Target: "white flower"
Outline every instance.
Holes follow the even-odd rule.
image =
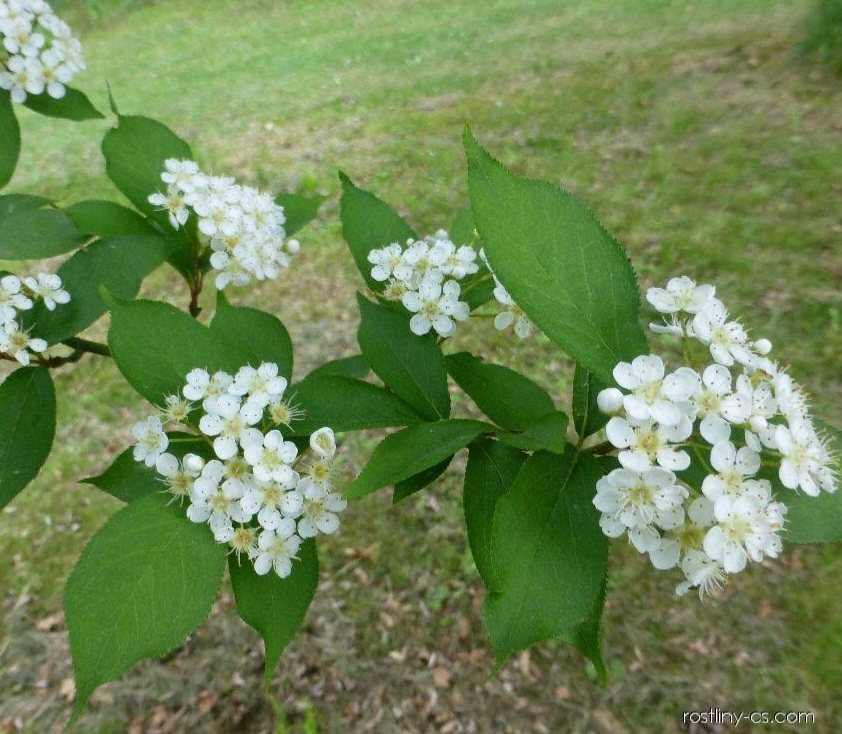
[[[300,538],[293,534],[288,535],[280,534],[274,530],[264,530],[260,535],[258,541],[258,553],[254,561],[255,572],[259,575],[264,575],[273,569],[280,578],[287,578],[292,572],[292,561],[300,546]]]
[[[721,563],[710,558],[703,550],[690,550],[683,558],[681,562],[681,568],[687,580],[676,587],[676,594],[680,596],[686,594],[689,589],[698,587],[700,600],[708,596],[712,596],[722,590],[727,579],[727,575]]]
[[[21,292],[21,281],[16,275],[7,275],[0,278],[0,321],[4,324],[17,318],[17,310],[28,310],[32,308],[33,304],[29,298]]]
[[[239,561],[240,556],[244,555],[251,560],[255,559],[259,552],[258,541],[258,529],[252,526],[238,526],[233,529],[232,535],[228,542]]]
[[[755,355],[751,352],[746,331],[738,321],[728,321],[728,313],[721,301],[713,299],[704,310],[697,313],[693,319],[692,325],[694,334],[697,339],[709,347],[711,354],[716,362],[727,367],[732,366],[735,361],[743,365],[751,365],[755,359]]]
[[[184,395],[188,400],[195,401],[202,400],[205,396],[210,385],[211,379],[210,375],[206,370],[197,368],[188,373],[186,380],[186,384],[182,391]]]
[[[782,458],[779,473],[780,482],[789,489],[800,489],[810,496],[818,496],[821,491],[834,492],[836,488],[835,477],[831,468],[832,458],[826,444],[818,437],[812,425],[808,420],[798,419],[790,422],[788,426],[778,425],[775,430],[774,439]]]
[[[760,469],[761,463],[760,454],[747,447],[737,449],[734,444],[729,441],[723,441],[714,445],[710,457],[711,466],[720,474],[712,474],[705,477],[702,484],[702,490],[707,497],[714,502],[724,495],[735,497],[741,496],[747,491],[746,481],[754,477]]]
[[[40,62],[36,59],[19,56],[13,56],[6,61],[7,72],[0,72],[0,88],[9,90],[13,101],[17,103],[25,102],[28,94],[38,95],[44,92],[45,84]]]
[[[42,272],[37,274],[37,278],[27,277],[24,281],[27,288],[38,297],[42,298],[47,309],[51,311],[55,309],[57,304],[67,304],[70,300],[70,295],[67,291],[62,289],[62,283],[59,275]]]
[[[403,251],[400,245],[395,242],[380,249],[371,250],[367,256],[368,262],[375,266],[371,269],[371,276],[375,281],[382,282],[387,281],[395,276],[395,270],[401,265]]]
[[[649,328],[653,333],[666,334],[680,337],[686,335],[690,336],[692,332],[691,326],[674,315],[669,317],[664,317],[664,322],[660,324],[656,323],[650,323]]]
[[[167,395],[165,398],[165,404],[162,409],[162,418],[166,421],[178,423],[182,423],[186,421],[193,407],[191,403],[177,395]]]
[[[188,192],[192,191],[196,188],[197,184],[201,185],[201,181],[196,179],[199,177],[199,168],[197,163],[193,161],[170,158],[165,160],[165,169],[161,176],[162,181],[172,187],[183,192]]]
[[[284,425],[288,427],[292,423],[304,417],[304,411],[297,407],[290,404],[289,402],[276,397],[270,401],[266,409],[273,424],[278,425]]]
[[[311,449],[320,457],[327,460],[333,460],[336,450],[336,441],[334,433],[329,427],[322,427],[312,434],[309,441]]]
[[[244,449],[244,455],[246,460],[252,467],[255,477],[262,482],[274,481],[287,489],[294,487],[297,482],[297,476],[290,465],[294,462],[297,456],[297,449],[294,443],[284,440],[280,431],[272,430],[265,435],[261,443],[254,443],[247,445]]]
[[[219,371],[210,376],[204,369],[194,369],[187,375],[187,383],[182,391],[185,397],[194,401],[202,400],[202,408],[207,412],[215,412],[217,403],[220,397],[227,395],[233,379],[228,373]]]
[[[21,364],[25,366],[29,365],[31,357],[30,352],[41,353],[47,351],[48,345],[45,340],[38,338],[30,338],[28,333],[15,321],[7,321],[0,330],[0,351],[12,356]]]
[[[323,486],[304,478],[298,488],[304,497],[302,512],[298,524],[298,533],[303,538],[313,537],[319,533],[331,534],[338,530],[340,523],[337,513],[343,511],[347,505],[346,500],[336,493],[332,493]]]
[[[649,288],[646,294],[647,301],[659,312],[667,314],[673,314],[680,312],[695,314],[707,308],[711,303],[715,294],[715,288],[711,285],[696,285],[694,281],[685,276],[670,278],[665,289],[659,288]]]
[[[684,519],[683,503],[688,495],[686,488],[677,485],[675,476],[672,472],[657,468],[641,473],[633,472],[626,469],[615,469],[596,483],[597,493],[592,503],[604,514],[600,523],[607,535],[617,537],[624,529],[642,528],[654,524],[664,529],[673,529],[680,526]]]
[[[240,396],[248,396],[249,400],[264,407],[282,396],[287,386],[287,380],[278,374],[279,369],[277,364],[271,363],[263,363],[256,369],[249,366],[240,368],[228,389],[230,394]]]
[[[155,466],[158,459],[168,446],[169,440],[163,429],[160,419],[156,416],[152,416],[137,423],[132,427],[131,432],[136,441],[133,453],[134,461],[144,462],[147,467]]]
[[[190,493],[191,504],[187,507],[187,517],[197,523],[208,522],[217,542],[228,542],[233,536],[234,531],[233,522],[246,522],[251,519],[249,514],[244,511],[240,501],[244,493],[244,486],[242,482],[232,479],[224,479],[225,468],[219,460],[212,460],[205,465],[199,478],[195,480]]]
[[[410,321],[410,330],[419,336],[427,334],[432,328],[442,337],[453,336],[456,328],[454,321],[465,321],[469,315],[469,308],[467,304],[458,300],[460,293],[460,285],[455,281],[448,281],[442,285],[434,281],[428,280],[422,282],[418,290],[407,292],[403,298],[403,306],[414,314]]]
[[[752,398],[741,392],[731,393],[732,377],[728,368],[718,364],[708,365],[702,374],[701,384],[691,399],[697,414],[701,417],[700,432],[704,439],[712,444],[729,440],[731,432],[730,424],[740,424],[747,421],[752,411]]]
[[[464,245],[457,248],[444,230],[439,230],[434,237],[434,243],[429,251],[429,262],[446,276],[459,280],[478,271],[479,267],[476,262],[477,254],[473,247]]]
[[[788,422],[806,420],[809,415],[809,404],[808,399],[801,386],[792,379],[789,374],[783,371],[779,371],[771,378],[771,386],[777,406],[778,411],[785,417]]]
[[[430,244],[429,239],[420,241],[407,240],[407,247],[402,256],[402,262],[394,270],[394,277],[405,282],[412,289],[420,288],[423,282],[441,284],[444,279],[444,273],[430,261]]]
[[[521,339],[525,339],[530,335],[532,328],[531,322],[509,293],[494,276],[495,285],[493,292],[495,299],[505,308],[494,318],[494,326],[499,331],[504,331],[512,325],[516,336]]]
[[[263,409],[250,403],[242,404],[238,396],[224,395],[215,401],[214,412],[202,416],[199,422],[199,429],[206,435],[214,437],[213,446],[217,457],[223,460],[229,459],[236,455],[239,441],[243,446],[256,441],[262,442],[263,438],[256,429],[250,429],[263,418]]]
[[[189,211],[184,200],[183,190],[170,186],[165,194],[158,192],[149,196],[148,200],[151,204],[168,213],[169,222],[173,228],[177,230],[186,223],[189,217]]]
[[[155,466],[158,473],[163,477],[169,491],[177,497],[188,497],[193,487],[194,480],[200,476],[204,463],[202,459],[194,454],[186,454],[180,462],[173,454],[163,453],[156,458]]]
[[[684,441],[692,434],[692,425],[689,419],[684,416],[676,426],[657,425],[651,421],[630,422],[618,417],[613,417],[606,426],[607,436],[612,445],[623,450],[619,453],[618,458],[624,467],[633,471],[645,472],[657,464],[664,468],[674,471],[685,470],[690,464],[689,454],[670,445]]]
[[[46,87],[48,95],[55,99],[62,99],[66,94],[66,86],[72,79],[74,75],[73,70],[53,48],[41,54],[42,73]]]
[[[720,562],[727,573],[736,573],[744,570],[748,557],[759,563],[765,556],[776,557],[782,548],[777,532],[781,529],[786,508],[778,503],[773,503],[767,508],[750,496],[735,497],[723,495],[715,502],[714,509],[717,524],[708,531],[704,541],[704,550],[712,560]]]
[[[294,532],[296,527],[294,519],[299,515],[303,506],[303,497],[296,490],[289,490],[274,482],[255,482],[246,488],[241,501],[241,505],[244,511],[250,515],[257,514],[258,523],[265,529],[278,529],[291,528],[287,534]]]
[[[637,421],[651,420],[670,426],[677,425],[684,415],[678,403],[685,401],[698,389],[699,377],[693,370],[685,367],[666,377],[664,363],[658,355],[644,355],[636,358],[630,363],[621,362],[614,367],[613,375],[618,384],[633,393],[624,397],[623,404],[627,414]]]

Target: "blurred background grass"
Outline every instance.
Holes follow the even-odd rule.
[[[842,424],[842,303],[841,90],[831,70],[799,50],[809,4],[775,0],[670,1],[519,0],[241,1],[76,0],[61,7],[83,36],[89,71],[77,81],[103,110],[108,79],[121,111],[158,117],[190,141],[202,165],[268,188],[330,194],[319,221],[301,233],[302,255],[286,278],[235,295],[235,300],[272,310],[285,320],[297,347],[297,377],[324,359],[354,352],[356,275],[339,236],[337,168],[397,207],[421,233],[447,225],[467,201],[460,131],[467,120],[485,146],[519,173],[552,181],[581,196],[630,251],[644,287],[681,273],[712,282],[736,315],[775,343],[776,354],[813,393],[816,414]],[[789,548],[783,559],[740,575],[720,603],[672,596],[673,583],[617,542],[605,625],[611,684],[598,690],[577,654],[552,643],[513,662],[495,679],[481,629],[481,585],[467,554],[459,511],[458,462],[436,487],[392,510],[384,493],[349,508],[341,533],[323,546],[324,581],[303,636],[285,657],[268,696],[258,691],[259,644],[235,618],[228,593],[194,639],[165,662],[148,663],[98,693],[79,730],[102,732],[231,731],[678,732],[684,709],[815,710],[817,724],[774,731],[839,732],[842,641],[839,547]],[[57,444],[42,476],[0,515],[2,626],[0,633],[0,731],[60,732],[68,713],[70,671],[60,606],[63,584],[85,541],[119,505],[76,480],[98,472],[129,442],[127,426],[147,410],[107,362],[92,357],[56,376],[61,397]],[[90,197],[118,198],[105,177],[98,143],[111,121],[76,125],[23,112],[24,152],[11,190],[49,195],[64,204]],[[537,340],[518,347],[486,325],[470,326],[455,342],[534,375],[564,403],[571,366],[551,345]],[[187,295],[171,273],[159,273],[144,291],[186,306]],[[376,437],[367,435],[346,443],[347,475],[355,472]],[[106,324],[97,324],[93,336],[105,338]]]

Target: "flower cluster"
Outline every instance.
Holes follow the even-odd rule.
[[[598,482],[594,504],[601,513],[601,528],[610,538],[627,534],[633,546],[661,570],[679,566],[686,579],[676,588],[679,595],[696,586],[701,596],[722,586],[728,575],[742,571],[750,560],[757,562],[778,556],[787,507],[780,501],[780,491],[799,490],[810,496],[836,491],[835,458],[811,418],[808,399],[799,385],[769,356],[771,345],[766,339],[752,341],[739,321],[732,320],[712,285],[697,285],[685,276],[671,279],[665,289],[651,288],[646,298],[664,317],[664,324],[651,324],[651,330],[681,337],[687,361],[695,348],[703,355],[702,364],[686,365],[668,373],[661,356],[646,355],[616,366],[613,375],[619,387],[601,391],[598,401],[602,411],[613,415],[606,427],[608,440],[619,452],[620,466]]]
[[[74,37],[69,26],[55,14],[46,0],[0,0],[0,36],[2,40],[1,54],[8,54],[6,58],[0,57],[0,88],[10,91],[12,100],[19,103],[25,102],[28,95],[39,95],[45,92],[57,100],[65,96],[66,87],[77,73],[85,68],[79,40]]]
[[[527,338],[532,332],[533,324],[518,305],[493,272],[482,249],[479,254],[492,276],[495,284],[493,295],[503,309],[495,316],[494,325],[497,330],[504,331],[512,326],[516,336],[521,339]]]
[[[189,160],[167,159],[161,177],[167,188],[165,193],[156,193],[149,196],[149,202],[168,212],[170,223],[176,230],[187,223],[191,210],[197,216],[199,237],[211,249],[210,266],[219,271],[214,282],[220,291],[230,284],[240,286],[249,283],[253,278],[258,280],[275,279],[283,269],[290,266],[292,256],[299,251],[300,246],[297,240],[286,238],[284,209],[276,203],[271,195],[237,183],[233,178],[206,174],[200,171],[197,163]]]
[[[410,330],[419,336],[426,334],[432,329],[441,337],[450,337],[456,332],[456,322],[466,321],[471,313],[468,304],[459,300],[461,293],[460,280],[478,272],[477,252],[469,245],[456,246],[444,230],[438,230],[435,234],[418,241],[407,239],[405,248],[396,242],[369,252],[368,260],[372,265],[371,276],[376,281],[386,283],[383,294],[388,300],[401,302],[413,315],[410,320]]]
[[[46,308],[51,310],[70,301],[70,294],[62,288],[62,283],[59,275],[42,272],[35,277],[28,277],[22,280],[17,276],[9,274],[0,278],[0,342],[0,352],[16,360],[23,365],[28,365],[33,354],[46,352],[48,345],[45,340],[38,338],[31,338],[22,321],[22,312],[31,310],[34,304],[33,299],[41,298]]]
[[[331,429],[323,426],[309,437],[309,449],[301,456],[295,443],[285,439],[278,427],[301,416],[283,397],[288,381],[278,374],[277,364],[265,363],[256,368],[244,366],[234,375],[195,369],[188,374],[181,395],[168,396],[160,414],[133,425],[134,459],[156,469],[171,494],[189,503],[185,513],[192,522],[208,523],[217,542],[227,543],[238,556],[246,555],[260,576],[273,571],[282,578],[289,575],[302,539],[335,532],[339,527],[338,513],[345,509],[346,501],[332,487],[337,442]],[[208,442],[210,461],[189,453],[180,458],[167,452],[171,441],[164,429],[166,423],[187,431]]]

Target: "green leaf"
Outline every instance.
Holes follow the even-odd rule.
[[[474,239],[475,227],[473,216],[470,209],[466,209],[459,212],[450,228],[449,235],[451,240],[457,247],[463,245],[471,245]]]
[[[567,445],[566,435],[569,422],[567,415],[560,411],[554,411],[538,418],[519,433],[499,433],[499,439],[510,446],[529,451],[543,450],[555,453],[564,453]]]
[[[370,373],[371,369],[369,364],[362,355],[353,355],[329,361],[309,373],[308,378],[312,377],[328,375],[338,375],[352,378],[363,379]]]
[[[344,496],[351,498],[367,495],[385,486],[398,483],[436,465],[466,446],[489,426],[478,421],[459,419],[453,419],[409,427],[388,436],[376,447],[368,463],[346,491]]]
[[[28,95],[24,105],[28,108],[37,113],[45,116],[76,121],[83,121],[95,119],[103,119],[104,115],[96,109],[84,93],[76,89],[67,87],[64,97],[60,99],[54,99],[47,94],[33,95]]]
[[[441,348],[432,333],[419,337],[409,329],[409,320],[405,314],[386,305],[374,304],[358,293],[358,300],[361,319],[358,334],[358,340],[363,355],[379,378],[399,396],[431,421],[448,417],[450,412],[450,397],[447,384],[447,373]]]
[[[467,130],[465,138],[469,172],[469,187],[473,214],[484,244],[485,251],[497,276],[518,304],[546,335],[601,380],[611,383],[613,366],[648,351],[645,337],[638,323],[639,297],[635,275],[625,251],[605,230],[586,207],[573,196],[550,184],[516,177],[488,155]]]
[[[574,375],[573,390],[573,419],[579,437],[587,437],[595,433],[605,426],[610,417],[599,410],[597,403],[597,397],[600,391],[608,386],[577,363]]]
[[[54,438],[56,422],[56,404],[54,388],[48,369],[41,367],[26,367],[17,370],[7,377],[0,387],[0,508],[4,507],[37,475],[50,452]]]
[[[293,347],[288,331],[279,319],[273,315],[253,308],[231,306],[222,291],[218,291],[216,313],[210,325],[210,334],[220,340],[222,349],[230,348],[247,359],[243,364],[250,363],[254,368],[263,362],[272,362],[278,365],[280,374],[289,380],[292,376],[293,362]]]
[[[384,285],[371,279],[371,264],[366,260],[370,251],[397,242],[403,246],[408,238],[418,238],[413,230],[390,207],[377,197],[355,186],[347,176],[340,172],[339,176],[342,184],[342,195],[340,205],[340,215],[343,231],[343,236],[366,283],[372,290],[381,291]]]
[[[319,195],[310,197],[297,194],[280,194],[275,197],[275,202],[283,207],[286,220],[284,226],[287,236],[293,235],[316,217],[319,209],[327,197]]]
[[[25,209],[19,210],[0,218],[0,259],[13,260],[25,260],[49,258],[75,249],[89,238],[80,232],[64,212],[56,209]]]
[[[71,293],[71,301],[50,311],[39,300],[26,319],[34,324],[34,333],[53,345],[84,330],[108,310],[99,288],[104,285],[114,296],[129,300],[137,294],[144,278],[164,262],[170,251],[170,243],[163,238],[146,236],[123,236],[101,239],[76,252],[57,271],[66,290]]]
[[[163,405],[165,395],[179,393],[189,372],[195,368],[202,368],[212,372],[222,370],[232,373],[249,362],[252,356],[243,353],[230,342],[218,338],[223,329],[212,331],[175,307],[165,303],[145,300],[126,302],[115,300],[111,306],[111,324],[108,341],[116,365],[128,382],[144,397],[155,405]]]
[[[9,92],[5,90],[0,90],[0,189],[9,183],[14,173],[20,153],[21,146],[20,129]]]
[[[18,211],[22,211],[41,208],[51,203],[51,200],[41,196],[24,194],[8,194],[0,196],[0,218]]]
[[[140,499],[117,512],[93,537],[84,550],[68,581],[65,596],[65,611],[76,680],[76,697],[73,720],[80,715],[92,693],[99,685],[117,678],[142,658],[162,655],[179,646],[208,615],[217,595],[225,565],[226,546],[215,542],[207,525],[193,523],[184,517],[183,509],[169,502],[168,496],[156,493]]]
[[[842,489],[838,489],[834,494],[822,491],[818,497],[812,497],[800,491],[781,488],[776,499],[788,506],[784,538],[792,543],[822,543],[842,540]],[[842,476],[842,431],[820,420],[815,420],[819,432],[825,434],[829,439],[831,451],[835,454],[837,477]],[[780,486],[775,475],[776,483]]]
[[[527,457],[520,451],[493,440],[481,438],[470,444],[463,493],[463,506],[469,546],[477,569],[487,588],[492,589],[498,588],[493,569],[492,554],[492,533],[495,508],[499,499],[508,493],[511,486]]]
[[[64,210],[67,215],[80,231],[90,236],[106,237],[122,235],[155,235],[159,232],[143,217],[134,211],[114,202],[102,200],[89,200],[75,203]]]
[[[305,411],[305,419],[293,422],[292,427],[296,434],[309,434],[321,427],[328,426],[339,432],[422,424],[425,419],[410,406],[392,393],[376,385],[340,375],[310,375],[294,386],[289,392],[291,403]]]
[[[133,457],[133,449],[129,448],[122,452],[103,474],[81,480],[84,483],[90,484],[113,496],[125,503],[130,503],[154,492],[160,491],[164,488],[154,467],[147,467],[144,463],[135,461]]]
[[[161,492],[165,487],[154,467],[149,467],[133,458],[133,448],[129,448],[121,453],[117,458],[102,474],[81,480],[81,482],[92,485],[126,503],[132,502],[154,492]],[[169,433],[170,443],[166,450],[180,459],[187,453],[194,453],[208,460],[215,458],[212,448],[207,442],[184,433]]]
[[[120,115],[118,119],[118,126],[108,131],[102,142],[102,150],[106,160],[106,173],[119,190],[129,199],[136,208],[165,227],[170,227],[167,214],[148,202],[148,196],[165,189],[165,185],[160,179],[167,158],[193,159],[190,146],[162,123],[146,117]]]
[[[264,576],[257,575],[251,562],[245,559],[239,562],[234,555],[229,555],[229,570],[238,611],[242,619],[262,636],[265,646],[264,684],[268,687],[282,652],[293,638],[302,624],[317,587],[319,576],[318,558],[315,540],[309,539],[303,542],[298,553],[298,560],[293,562],[291,576],[282,579],[272,572]]]
[[[593,606],[584,621],[580,623],[570,630],[562,633],[561,639],[574,646],[592,662],[597,675],[597,680],[601,686],[605,686],[607,682],[607,672],[601,652],[600,641],[602,618],[605,604],[607,585],[607,569],[599,593],[595,598]]]
[[[556,410],[553,400],[545,390],[523,375],[504,366],[488,363],[466,352],[446,356],[446,371],[487,416],[498,425],[508,430],[521,431],[529,427],[538,419]]]
[[[423,489],[431,484],[443,474],[451,463],[453,456],[451,455],[441,462],[420,472],[417,474],[395,484],[395,488],[393,494],[393,504],[397,504],[413,494]]]
[[[563,635],[584,621],[592,611],[602,588],[608,561],[608,541],[598,525],[599,515],[592,503],[596,483],[603,473],[593,456],[576,453],[572,448],[563,455],[537,452],[524,465],[507,495],[498,501],[493,524],[492,554],[499,590],[491,591],[485,602],[485,619],[492,645],[500,665],[512,654],[541,641]]]

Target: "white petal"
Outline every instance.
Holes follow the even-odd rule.
[[[734,444],[729,441],[724,441],[718,443],[713,446],[710,458],[711,464],[718,472],[726,472],[733,468],[736,460],[737,453]]]
[[[179,471],[179,463],[177,458],[173,454],[164,453],[159,456],[156,461],[155,464],[157,472],[163,476],[169,478],[176,476]]]

